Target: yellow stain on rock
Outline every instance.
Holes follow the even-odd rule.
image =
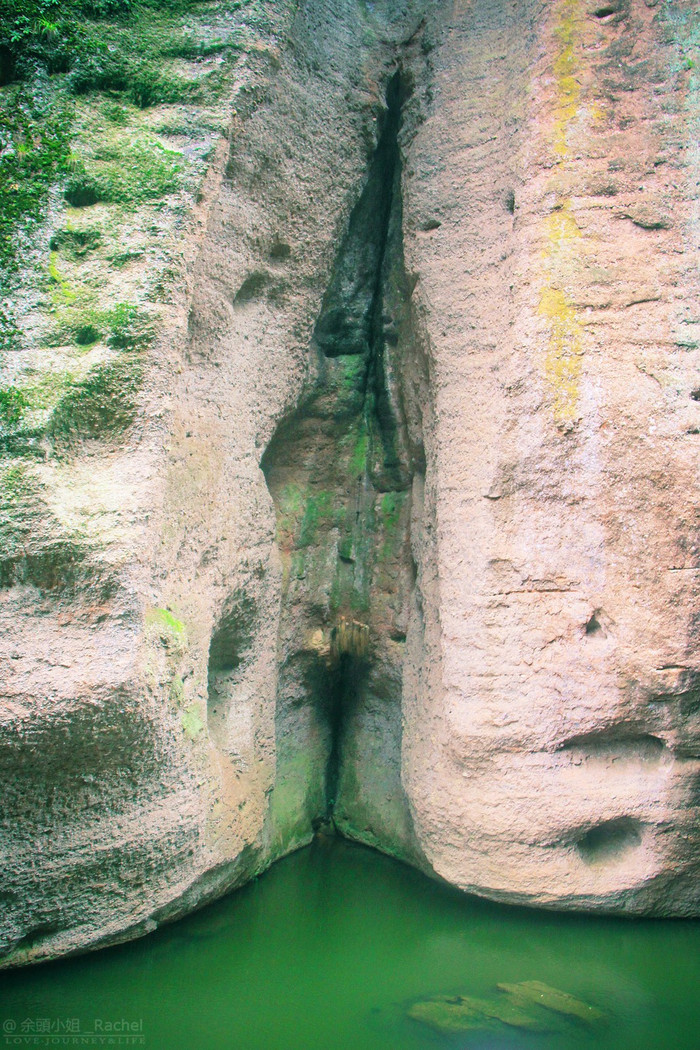
[[[547,319],[550,331],[548,347],[545,359],[545,373],[548,384],[553,393],[554,420],[560,425],[576,420],[583,360],[582,330],[574,308],[567,300],[565,292],[560,288],[544,287],[540,298],[539,313]]]
[[[552,262],[556,262],[558,258],[561,263],[566,262],[574,252],[573,243],[581,238],[581,232],[572,211],[570,201],[566,201],[547,216],[544,223],[547,240],[547,248],[546,255]]]
[[[577,68],[575,49],[576,25],[579,5],[578,0],[563,0],[558,6],[558,22],[554,33],[560,46],[554,60],[553,69],[556,84],[557,102],[555,114],[554,137],[554,152],[563,158],[567,152],[567,134],[570,123],[577,114],[578,103],[581,92],[581,86],[576,76]]]
[[[557,425],[564,426],[577,420],[581,377],[583,366],[583,341],[582,328],[566,288],[566,278],[578,254],[581,234],[568,199],[560,196],[556,207],[543,221],[544,244],[543,261],[544,276],[538,312],[547,321],[549,333],[544,365],[545,378],[552,402],[554,419]],[[568,134],[571,123],[577,115],[582,86],[577,76],[576,28],[579,18],[579,0],[560,0],[557,6],[555,30],[556,52],[552,66],[555,85],[555,97],[551,135],[551,146],[562,167],[569,158]]]

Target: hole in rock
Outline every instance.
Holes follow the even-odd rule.
[[[639,846],[642,840],[642,826],[640,822],[630,817],[623,817],[606,821],[593,827],[580,838],[576,844],[578,851],[586,863],[604,863],[613,861],[619,858],[628,851]]]
[[[326,695],[322,700],[325,708],[330,734],[330,744],[325,772],[325,811],[323,815],[324,823],[332,820],[338,794],[343,756],[343,748],[344,740],[350,720],[361,695],[363,680],[367,673],[366,653],[362,642],[357,652],[352,649],[332,651],[332,664],[327,678]]]
[[[698,388],[693,389],[690,395],[691,399],[697,402],[700,401],[700,387],[696,387]]]
[[[618,12],[619,8],[617,5],[605,5],[594,10],[593,13],[595,18],[604,19]]]
[[[571,738],[561,745],[560,751],[580,751],[593,757],[610,758],[636,758],[649,761],[660,758],[667,746],[663,739],[652,734],[636,733],[626,726],[614,726],[609,728],[579,735]]]
[[[604,626],[601,614],[601,610],[596,610],[591,616],[585,625],[584,631],[586,636],[598,635],[602,637],[606,637],[607,633]]]
[[[4,86],[14,80],[16,64],[15,57],[11,50],[4,45],[0,45],[0,86]]]
[[[276,236],[273,240],[269,250],[269,258],[276,261],[283,261],[289,259],[291,252],[291,248],[289,244],[283,241]]]
[[[264,289],[268,283],[268,275],[262,272],[256,272],[251,274],[243,281],[234,298],[234,303],[245,303],[250,301],[257,297]]]
[[[209,733],[215,743],[225,746],[226,738],[226,723],[237,678],[236,672],[244,660],[250,647],[255,621],[255,611],[250,599],[236,595],[225,607],[218,624],[212,635],[209,647],[207,721]]]
[[[61,925],[57,922],[48,922],[39,924],[27,932],[15,945],[15,950],[19,949],[28,950],[39,946],[45,939],[54,935],[61,931]]]
[[[76,344],[80,346],[88,346],[93,344],[101,338],[101,333],[97,328],[92,325],[85,325],[79,327],[75,330],[74,337]]]
[[[96,187],[89,181],[76,178],[69,181],[64,190],[64,198],[69,205],[76,208],[89,207],[99,202],[99,194]]]

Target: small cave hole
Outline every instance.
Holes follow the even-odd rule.
[[[333,826],[333,813],[337,798],[342,768],[346,732],[362,690],[362,684],[369,668],[369,628],[357,621],[341,619],[331,634],[330,672],[326,676],[326,686],[321,695],[329,730],[330,744],[325,773],[325,811],[324,824]]]
[[[652,734],[635,731],[634,727],[619,724],[569,738],[557,749],[566,752],[576,752],[592,757],[612,759],[626,758],[647,761],[658,761],[666,750],[667,746],[663,739]]]
[[[616,860],[628,851],[639,846],[642,840],[642,826],[639,821],[629,817],[622,817],[603,822],[589,829],[576,843],[576,847],[583,860],[588,864],[605,863]]]
[[[269,250],[269,259],[276,261],[283,261],[289,259],[291,252],[291,248],[289,244],[281,240],[279,237],[275,236]]]
[[[4,86],[12,82],[15,76],[16,66],[16,61],[15,56],[9,48],[0,44],[0,86]]]
[[[258,296],[263,290],[268,283],[269,278],[267,274],[263,272],[254,272],[245,279],[234,297],[234,303],[239,304],[249,302]]]
[[[36,948],[48,938],[61,931],[61,925],[57,922],[46,922],[37,925],[26,933],[14,946],[14,950],[31,950]]]
[[[594,10],[593,13],[594,17],[601,19],[607,18],[617,13],[619,9],[617,5],[604,5]]]
[[[93,325],[88,324],[79,327],[75,330],[74,337],[75,343],[80,346],[89,346],[99,341],[102,333]]]
[[[100,198],[97,188],[89,181],[76,178],[69,182],[64,191],[64,198],[69,205],[76,208],[90,207],[98,203]]]
[[[700,387],[695,387],[691,392],[690,397],[693,401],[700,402]]]
[[[236,672],[245,659],[251,643],[255,615],[252,603],[249,599],[240,599],[225,610],[211,638],[209,647],[207,721],[210,736],[216,744],[221,744],[225,741],[226,724]]]
[[[596,610],[585,624],[584,632],[587,637],[598,635],[598,636],[605,637],[606,633],[600,617],[600,610]]]

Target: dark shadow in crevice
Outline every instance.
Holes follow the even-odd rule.
[[[325,811],[322,826],[333,825],[333,813],[338,794],[343,759],[344,743],[347,727],[362,696],[362,686],[368,671],[368,666],[364,661],[348,653],[342,653],[329,674],[327,693],[323,704],[330,732],[330,748],[325,773]]]

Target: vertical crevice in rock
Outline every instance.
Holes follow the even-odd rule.
[[[358,702],[361,692],[360,685],[366,669],[363,663],[347,653],[343,653],[332,662],[329,669],[327,717],[330,735],[328,757],[325,772],[325,807],[319,825],[326,827],[333,825],[335,807],[339,792],[343,755],[343,747],[351,714]]]
[[[403,105],[410,94],[406,78],[398,70],[389,81],[380,133],[362,191],[352,213],[325,292],[310,346],[311,373],[296,409],[280,423],[261,461],[277,514],[277,539],[284,569],[277,718],[277,781],[272,802],[272,817],[282,851],[301,840],[310,827],[331,819],[344,832],[396,851],[410,821],[400,781],[401,685],[404,640],[415,579],[410,550],[411,490],[413,476],[424,468],[419,419],[411,419],[405,394],[417,357],[412,351],[410,288],[403,261],[400,137]]]

